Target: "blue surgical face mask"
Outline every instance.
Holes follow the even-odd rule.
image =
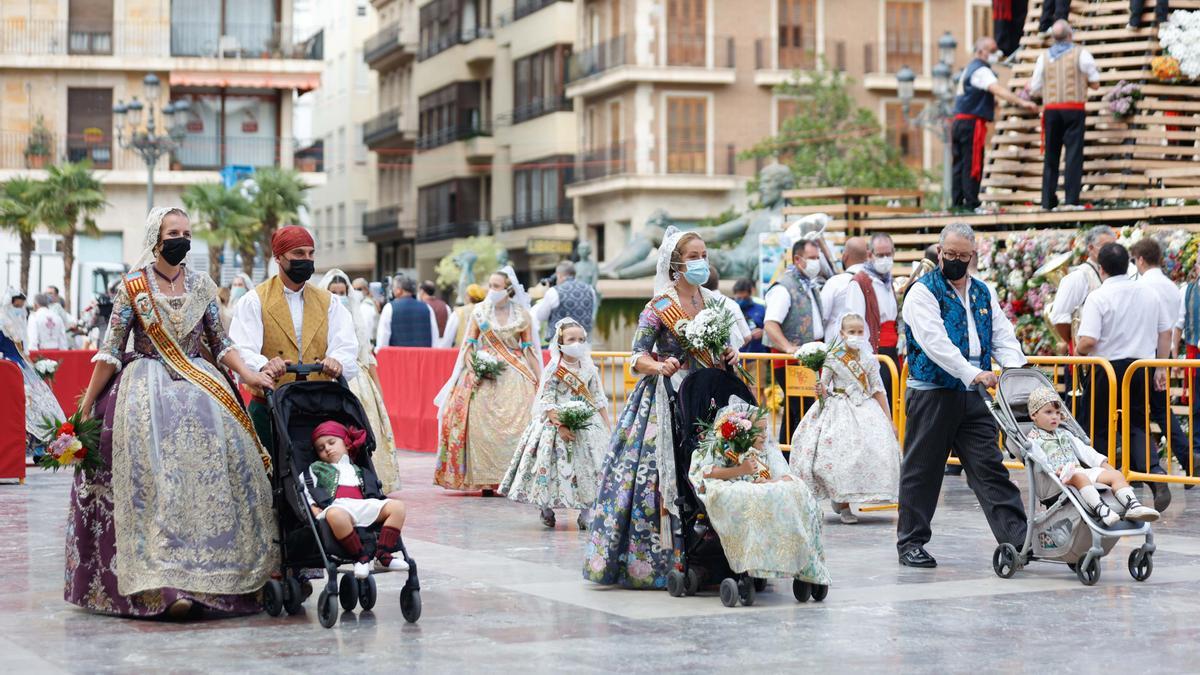
[[[684,273],[684,278],[693,285],[699,286],[705,283],[709,277],[709,267],[707,259],[691,260],[686,262],[686,269]]]
[[[235,302],[241,298],[247,291],[246,287],[237,286],[230,288],[230,303]]]

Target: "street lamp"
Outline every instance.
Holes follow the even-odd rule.
[[[135,150],[145,162],[147,170],[147,211],[154,207],[154,169],[159,158],[177,149],[186,135],[186,112],[190,106],[186,100],[170,102],[158,109],[164,131],[159,130],[155,113],[161,91],[161,82],[155,74],[149,72],[143,80],[144,105],[135,95],[128,104],[119,100],[113,109],[115,135],[121,148]],[[141,125],[143,110],[146,114],[145,125]]]
[[[916,74],[908,65],[902,66],[896,75],[898,95],[901,101],[904,118],[911,126],[928,129],[939,134],[942,142],[943,150],[943,203],[948,203],[952,190],[951,128],[953,117],[954,88],[955,80],[953,65],[957,42],[948,30],[939,39],[937,44],[939,60],[931,69],[933,102],[924,106],[921,112],[915,116],[911,115],[911,105],[914,95]]]

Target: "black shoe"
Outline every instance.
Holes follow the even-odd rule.
[[[944,471],[944,475],[951,476],[960,476],[963,472],[963,467],[960,465],[946,465]]]
[[[489,498],[494,497],[496,494],[493,489],[482,489],[482,497]]]
[[[1149,485],[1154,501],[1154,509],[1161,513],[1165,511],[1171,502],[1172,498],[1169,488],[1166,484],[1162,483],[1151,482]]]
[[[933,568],[937,567],[937,562],[933,557],[920,546],[912,546],[899,554],[899,562],[902,566],[921,568]]]
[[[548,528],[553,529],[556,527],[556,519],[554,511],[548,508],[542,508],[540,514],[540,518],[543,525]]]

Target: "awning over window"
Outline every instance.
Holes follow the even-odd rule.
[[[320,73],[257,73],[172,71],[170,75],[170,86],[179,86],[245,88],[293,89],[306,92],[320,87]]]

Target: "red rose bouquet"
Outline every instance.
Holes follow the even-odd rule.
[[[56,471],[62,468],[71,467],[77,472],[81,470],[90,472],[103,467],[103,462],[99,455],[101,424],[99,419],[82,420],[82,411],[78,411],[62,422],[49,418],[44,419],[42,427],[53,435],[53,439],[49,442],[45,454],[38,459],[38,465],[44,469]]]

